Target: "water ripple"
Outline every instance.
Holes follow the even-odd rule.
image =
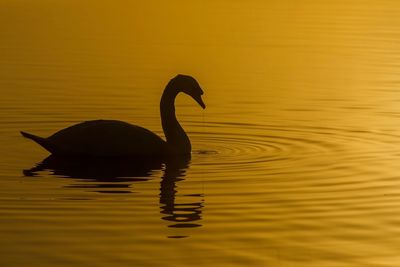
[[[362,162],[367,163],[374,160],[373,153],[380,154],[387,152],[396,153],[390,143],[399,141],[400,135],[354,129],[302,126],[288,126],[224,123],[213,122],[203,127],[202,131],[191,132],[190,135],[196,142],[195,146],[202,149],[193,151],[198,166],[206,166],[207,170],[222,171],[226,168],[237,171],[256,172],[260,174],[266,174],[271,171],[270,167],[282,169],[282,173],[295,172],[320,172],[324,170],[332,170],[346,168],[349,162]]]

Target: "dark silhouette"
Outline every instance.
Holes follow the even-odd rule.
[[[203,194],[199,194],[183,195],[186,197],[199,197],[202,199],[198,202],[182,203],[176,203],[177,189],[176,183],[184,179],[189,162],[188,160],[183,160],[177,161],[176,160],[168,162],[161,181],[160,192],[160,196],[161,212],[166,215],[162,218],[175,223],[168,227],[183,228],[197,227],[202,225],[194,223],[201,219],[201,211],[204,202],[203,198]]]
[[[73,156],[118,157],[145,155],[149,156],[172,155],[188,155],[191,151],[191,144],[188,137],[176,118],[174,102],[177,95],[181,92],[188,94],[203,108],[206,108],[201,96],[203,92],[198,83],[194,78],[186,75],[178,75],[169,81],[163,93],[160,104],[160,109],[162,125],[166,139],[165,141],[155,134],[144,128],[121,121],[109,120],[98,120],[83,122],[69,127],[59,131],[47,138],[40,137],[24,132],[20,133],[25,137],[31,139],[43,147],[54,155]]]
[[[68,157],[51,155],[32,168],[22,171],[26,177],[38,176],[38,172],[46,170],[50,171],[54,175],[75,180],[69,187],[87,189],[94,189],[93,192],[104,193],[129,193],[133,192],[132,185],[137,182],[148,181],[153,170],[164,170],[160,184],[160,192],[159,196],[160,210],[162,219],[173,223],[168,227],[183,228],[200,227],[201,211],[204,202],[202,194],[181,195],[185,198],[188,197],[200,198],[201,200],[189,203],[185,202],[177,203],[176,199],[178,195],[177,183],[184,180],[190,163],[190,156],[169,157],[167,158],[153,157],[149,158],[143,157],[120,158],[80,157]],[[169,236],[172,238],[180,238],[186,236]]]
[[[133,157],[131,158],[124,158],[112,159],[97,157],[71,157],[51,155],[45,159],[34,167],[28,170],[23,170],[24,176],[37,176],[39,171],[47,170],[51,172],[54,176],[71,178],[75,180],[91,182],[86,184],[79,183],[70,185],[69,187],[81,188],[94,188],[100,190],[107,190],[105,193],[109,192],[114,193],[128,193],[132,192],[129,188],[132,182],[148,181],[152,170],[162,169],[162,158],[154,158],[150,159]]]

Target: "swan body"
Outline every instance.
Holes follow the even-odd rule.
[[[80,123],[61,130],[47,138],[42,138],[34,136],[24,132],[20,132],[26,137],[32,139],[38,143],[53,154],[63,155],[96,156],[111,156],[116,157],[123,156],[150,155],[159,155],[168,154],[167,143],[158,136],[147,129],[121,121],[111,120],[94,120]],[[131,142],[126,142],[126,140],[136,140]]]
[[[59,131],[47,138],[40,137],[21,131],[23,136],[34,141],[54,155],[73,156],[118,157],[137,156],[160,156],[169,155],[190,154],[191,150],[190,140],[176,118],[174,104],[175,98],[179,92],[183,92],[191,96],[205,109],[201,96],[203,92],[195,79],[186,75],[178,75],[169,82],[165,89],[160,102],[160,109],[162,126],[166,137],[166,141],[151,131],[139,126],[116,120],[97,120],[82,122]]]

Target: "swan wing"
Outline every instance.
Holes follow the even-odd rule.
[[[125,156],[166,154],[166,142],[152,132],[142,127],[130,124],[125,122],[113,120],[94,120],[80,123],[61,130],[48,138],[53,145],[59,149],[58,154],[79,155],[102,156]]]

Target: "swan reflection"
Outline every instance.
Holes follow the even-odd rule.
[[[173,157],[166,159],[126,158],[120,159],[63,157],[51,155],[30,169],[22,171],[25,176],[38,176],[41,171],[48,171],[54,176],[73,179],[73,183],[65,187],[73,188],[92,189],[96,192],[103,193],[133,193],[132,187],[134,183],[148,181],[156,171],[162,171],[160,186],[159,200],[162,219],[171,223],[168,227],[183,228],[199,227],[202,213],[202,209],[204,201],[202,194],[179,195],[177,186],[178,182],[184,181],[186,176],[186,172],[190,164],[190,157]],[[176,200],[180,197],[186,200],[186,202]],[[187,202],[187,197],[195,200]]]
[[[165,215],[163,219],[174,223],[168,227],[182,228],[187,227],[197,227],[201,225],[194,222],[201,220],[201,210],[203,206],[203,194],[198,194],[182,195],[186,198],[188,197],[200,199],[200,201],[177,203],[176,199],[177,193],[177,188],[176,183],[185,179],[186,171],[189,165],[189,161],[173,161],[168,163],[161,180],[160,193],[161,212]]]

